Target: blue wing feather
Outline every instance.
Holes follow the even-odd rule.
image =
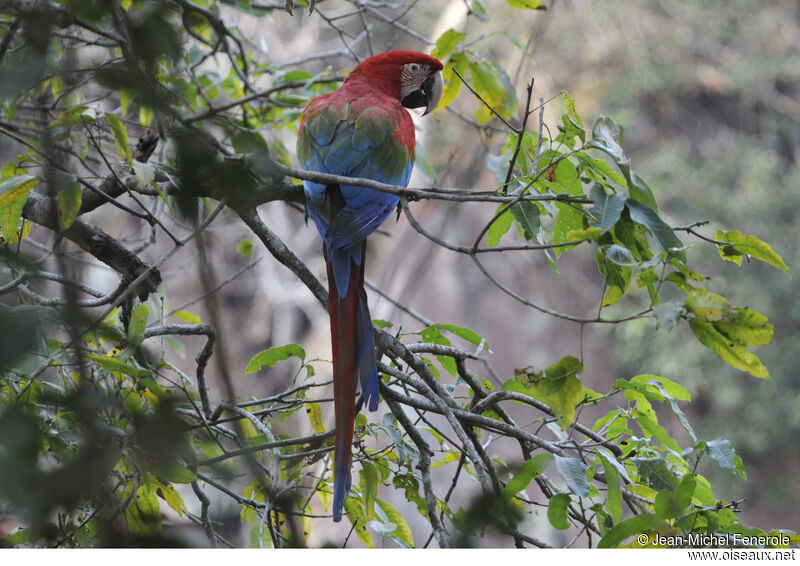
[[[303,169],[345,176],[367,178],[390,184],[407,186],[413,166],[413,161],[408,151],[397,143],[386,143],[391,137],[388,122],[367,105],[358,111],[355,104],[346,104],[337,110],[335,105],[330,105],[309,119],[300,135],[306,137],[300,143],[312,145],[301,157]],[[360,186],[340,185],[341,202],[332,206],[329,186],[311,181],[304,181],[308,212],[323,239],[334,264],[334,277],[340,296],[346,295],[349,280],[350,260],[361,266],[360,242],[380,226],[397,206],[400,197]],[[405,164],[394,162],[389,168],[385,165],[398,157],[405,160]]]

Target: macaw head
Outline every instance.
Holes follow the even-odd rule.
[[[388,95],[398,99],[405,108],[425,108],[424,114],[431,112],[439,103],[444,88],[441,73],[443,66],[440,61],[428,55],[419,52],[407,50],[395,50],[369,57],[360,63],[348,76],[346,81],[357,80],[364,81]]]

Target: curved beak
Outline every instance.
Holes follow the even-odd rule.
[[[437,72],[424,80],[421,87],[422,93],[426,101],[426,109],[423,116],[433,111],[437,106],[441,99],[443,91],[443,80],[441,72]]]

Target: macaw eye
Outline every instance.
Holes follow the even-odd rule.
[[[420,68],[419,64],[415,63],[410,63],[408,67],[410,71],[415,73],[418,72]]]

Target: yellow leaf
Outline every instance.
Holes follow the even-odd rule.
[[[177,512],[179,516],[183,516],[185,509],[185,503],[173,486],[169,483],[164,483],[159,481],[156,492],[171,508]]]
[[[193,324],[202,324],[202,319],[197,315],[189,311],[185,310],[178,310],[172,313],[172,315],[188,323]]]
[[[770,379],[770,375],[767,369],[758,358],[743,346],[734,342],[716,329],[712,323],[703,321],[699,319],[694,319],[688,324],[700,342],[710,349],[728,364],[736,368],[749,373],[755,377]]]
[[[413,535],[410,526],[400,512],[387,502],[382,500],[377,500],[377,504],[385,514],[389,521],[397,525],[396,529],[390,534],[396,537],[410,548],[414,548]]]
[[[121,159],[127,159],[128,164],[132,163],[133,157],[129,144],[129,139],[124,125],[121,121],[120,118],[113,114],[106,112],[105,116],[114,136],[116,147],[118,154]]]
[[[347,516],[353,526],[353,531],[362,543],[369,548],[374,548],[375,545],[371,535],[366,526],[367,522],[364,510],[359,501],[351,497],[345,499],[344,505]]]
[[[312,429],[317,434],[325,433],[325,429],[322,423],[322,413],[319,404],[314,402],[306,403],[306,413],[308,416]]]
[[[6,180],[0,183],[0,207],[5,206],[23,195],[25,195],[38,184],[39,179],[30,175],[17,175]]]

